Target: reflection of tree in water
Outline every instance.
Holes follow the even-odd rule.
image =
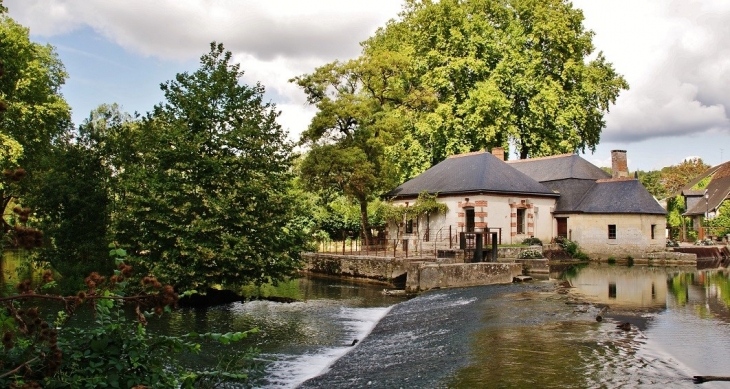
[[[668,284],[668,288],[674,298],[675,302],[680,306],[686,305],[689,299],[689,285],[693,284],[694,274],[692,273],[679,273],[669,279]]]
[[[673,299],[678,306],[691,306],[699,317],[715,317],[730,323],[730,278],[727,272],[723,271],[703,271],[696,273],[680,273],[673,276],[668,280],[668,288]]]

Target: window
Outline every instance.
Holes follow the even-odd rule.
[[[523,209],[517,209],[517,234],[525,234],[525,219],[526,209],[522,208]]]
[[[405,233],[411,234],[412,232],[413,234],[413,219],[408,219],[406,223]]]
[[[655,239],[655,229],[656,225],[654,224],[652,224],[651,227],[651,238],[652,240]]]
[[[608,225],[608,239],[616,239],[616,225]]]

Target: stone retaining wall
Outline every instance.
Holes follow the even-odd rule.
[[[469,286],[512,283],[514,277],[522,274],[523,265],[514,263],[477,263],[455,264],[441,264],[430,262],[411,262],[408,267],[406,286],[406,293],[415,293],[436,288],[463,287]]]
[[[391,281],[406,274],[409,260],[401,258],[385,257],[343,255],[319,253],[302,253],[302,258],[306,261],[305,270],[314,273],[338,276],[346,276],[366,278],[387,282]]]

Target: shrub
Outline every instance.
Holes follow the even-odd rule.
[[[524,245],[537,245],[542,246],[542,241],[538,238],[534,237],[530,237],[523,240],[522,243]]]
[[[540,251],[536,250],[523,250],[518,254],[518,258],[523,259],[539,259],[543,258],[543,255]]]
[[[612,256],[609,256],[607,260],[607,263],[612,265],[616,263],[616,258]]]
[[[17,294],[1,297],[7,303],[0,311],[0,327],[3,339],[0,348],[0,387],[38,387],[53,388],[110,387],[129,388],[137,386],[164,388],[190,388],[200,386],[214,386],[227,382],[252,383],[250,373],[258,374],[262,369],[253,362],[254,350],[248,350],[236,355],[236,364],[227,364],[227,369],[188,369],[178,362],[182,353],[199,354],[202,340],[213,340],[225,344],[240,340],[257,330],[223,334],[207,333],[203,334],[191,333],[180,336],[165,336],[148,333],[145,326],[148,318],[162,315],[175,305],[178,297],[171,286],[164,286],[153,277],[148,276],[141,280],[140,293],[133,295],[125,294],[132,272],[132,267],[124,263],[125,251],[114,247],[111,251],[119,266],[112,277],[104,277],[95,272],[85,278],[86,290],[71,296],[48,294],[55,286],[50,270],[44,273],[42,285],[34,289],[28,279],[17,285]],[[44,311],[34,304],[40,301],[58,302],[62,309],[54,314],[48,312],[49,304],[43,304]],[[88,320],[75,313],[89,306],[93,311],[93,320]],[[129,305],[134,306],[134,320],[127,316],[133,312],[127,309]],[[84,320],[76,326],[74,320]]]

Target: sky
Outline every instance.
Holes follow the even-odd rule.
[[[402,0],[343,1],[339,0],[83,0],[3,0],[10,16],[30,30],[32,40],[54,46],[69,75],[62,93],[73,109],[73,120],[78,125],[101,103],[119,103],[125,111],[145,114],[164,98],[158,86],[181,72],[197,70],[200,56],[208,52],[210,41],[222,42],[245,72],[243,81],[249,84],[260,82],[266,89],[266,96],[281,112],[279,122],[294,140],[305,129],[316,110],[307,104],[304,93],[288,80],[334,60],[346,60],[360,55],[360,43],[399,14]],[[652,170],[679,163],[686,158],[698,157],[711,166],[730,160],[730,44],[730,0],[573,0],[573,6],[583,10],[585,27],[595,32],[593,43],[628,81],[631,89],[623,91],[606,116],[606,125],[595,153],[589,152],[583,157],[599,166],[610,166],[610,150],[626,150],[630,170]]]

